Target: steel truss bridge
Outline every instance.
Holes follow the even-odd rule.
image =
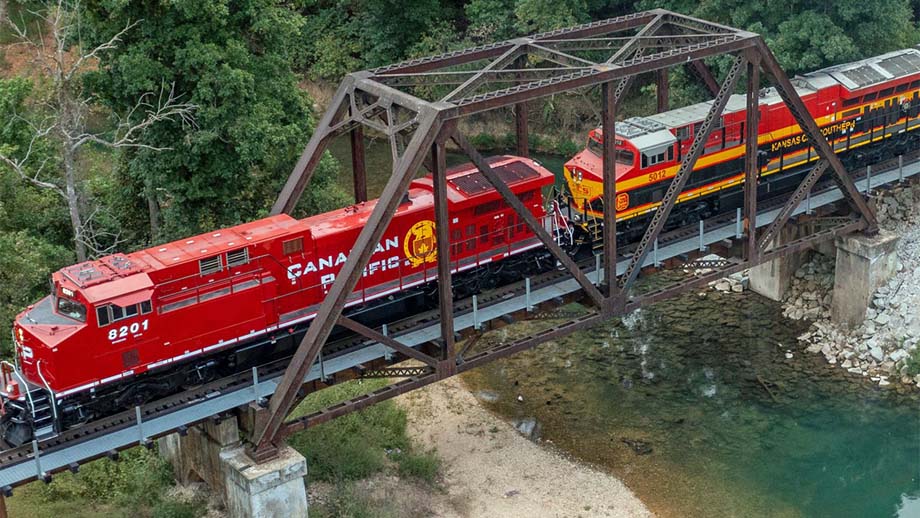
[[[256,462],[273,458],[279,445],[292,433],[557,338],[576,332],[731,274],[854,231],[877,232],[876,216],[861,192],[920,174],[920,157],[916,153],[875,165],[871,177],[847,173],[762,38],[757,34],[662,10],[653,10],[353,73],[346,76],[274,205],[273,213],[292,213],[332,138],[348,134],[351,146],[356,201],[367,201],[364,145],[368,134],[385,136],[392,151],[392,172],[375,208],[291,361],[267,365],[64,433],[56,437],[0,453],[0,492],[9,496],[15,486],[38,478],[50,482],[52,474],[102,456],[117,458],[119,450],[141,444],[208,419],[218,419],[247,404],[256,416],[247,452]],[[471,115],[497,109],[513,108],[518,155],[528,156],[528,102],[558,93],[599,87],[602,103],[604,206],[615,207],[614,140],[617,109],[637,74],[654,73],[658,83],[658,110],[668,106],[668,69],[688,65],[715,98],[640,241],[617,250],[615,213],[604,211],[603,249],[595,264],[576,264],[508,188],[459,129],[458,122]],[[561,264],[560,270],[485,294],[474,300],[453,301],[449,261],[438,261],[439,308],[390,329],[370,329],[342,315],[343,307],[413,178],[424,166],[434,177],[437,255],[450,257],[446,195],[446,146],[452,141],[484,175]],[[664,226],[710,134],[743,76],[746,94],[744,207],[737,214],[718,216],[691,228],[663,233]],[[759,204],[756,196],[758,99],[762,73],[767,75],[820,157],[789,198]],[[471,353],[476,337],[459,343],[457,332],[478,329],[483,323],[568,296],[579,296],[590,302],[590,311],[530,337]],[[371,393],[289,421],[287,415],[309,392],[354,376],[401,378],[397,382]],[[634,289],[640,270],[671,258],[686,258],[708,246],[722,246],[724,259],[684,265],[698,271],[669,287],[642,293]],[[355,345],[325,359],[321,353],[335,325],[349,329],[361,337]],[[808,221],[806,234],[785,243],[776,238],[792,218]],[[724,80],[718,82],[703,60],[722,56],[732,61]],[[815,209],[845,201],[844,215],[808,217]],[[406,359],[415,359],[421,367],[387,367]]]

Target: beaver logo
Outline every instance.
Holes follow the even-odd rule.
[[[435,262],[437,258],[435,228],[435,222],[428,220],[423,220],[412,226],[406,236],[404,243],[404,250],[407,258],[413,267],[417,267],[425,263],[430,263]]]

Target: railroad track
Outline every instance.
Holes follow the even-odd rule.
[[[36,462],[36,453],[41,457],[60,450],[74,448],[87,441],[123,430],[138,427],[138,410],[127,411],[94,421],[44,440],[0,451],[0,471],[27,462]],[[230,376],[139,407],[141,420],[144,422],[192,407],[218,395],[253,387],[253,373],[248,371]],[[439,317],[437,310],[427,310],[388,326],[391,335],[397,337],[420,329],[437,321]],[[477,296],[478,306],[481,310],[512,297],[524,295],[525,287],[524,280],[494,289]],[[326,361],[367,347],[373,342],[362,337],[348,337],[329,344],[324,350]],[[661,247],[695,238],[699,231],[695,224],[663,233],[659,240]],[[283,375],[290,357],[273,361],[257,368],[258,380],[273,380]],[[568,272],[555,270],[531,278],[531,289],[536,290],[569,278]],[[728,213],[715,216],[705,221],[707,228],[714,229],[735,225],[735,214]],[[873,177],[899,168],[899,160],[895,158],[872,164]],[[780,197],[758,202],[759,213],[777,209],[786,201]],[[455,301],[455,314],[460,315],[472,312],[473,306],[472,298]],[[813,194],[817,195],[838,188],[831,180],[825,180],[814,187]],[[210,418],[210,415],[146,438],[150,439],[177,431]],[[911,165],[920,160],[920,150],[903,155],[903,165]],[[630,258],[637,245],[631,244],[619,248],[618,259]],[[579,267],[586,271],[594,270],[596,264],[592,258],[579,262]],[[112,451],[83,458],[80,462],[86,462],[107,455],[114,457],[118,454]],[[865,180],[866,173],[865,169],[851,175],[855,181]],[[34,475],[18,481],[17,485],[41,477],[37,468]],[[69,468],[76,471],[78,463],[51,469],[57,471]],[[0,489],[3,494],[12,494],[12,485],[4,485]],[[119,447],[124,448],[143,442],[140,441]],[[876,188],[893,182],[889,181],[872,187]]]

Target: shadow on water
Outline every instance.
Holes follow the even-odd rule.
[[[663,516],[723,517],[738,516],[798,516],[859,517],[920,516],[920,426],[917,394],[880,389],[798,349],[795,338],[805,330],[801,323],[784,320],[777,304],[752,294],[693,293],[630,315],[621,322],[588,330],[472,372],[465,379],[474,391],[494,396],[484,404],[516,423],[535,419],[541,439],[578,458],[616,473],[655,512]],[[496,331],[498,341],[518,331],[511,327]]]

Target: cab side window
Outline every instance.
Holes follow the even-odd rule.
[[[137,304],[130,305],[124,307],[113,304],[107,304],[96,308],[98,327],[105,327],[111,323],[141,315],[145,315],[152,312],[152,306],[151,301],[147,300]]]

